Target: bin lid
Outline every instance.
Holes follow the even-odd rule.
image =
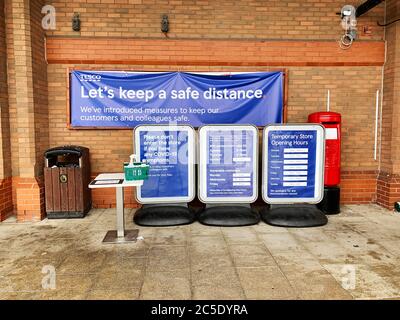
[[[61,146],[52,148],[45,151],[44,156],[46,158],[50,158],[55,156],[71,154],[78,155],[76,156],[81,157],[83,152],[88,149],[88,148],[80,146],[68,145],[66,146]]]
[[[317,123],[322,123],[333,122],[340,123],[341,121],[341,114],[339,113],[334,112],[330,112],[324,111],[326,112],[317,112],[313,113],[308,116],[308,122]]]

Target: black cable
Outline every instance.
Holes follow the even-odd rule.
[[[390,25],[398,21],[400,21],[400,18],[399,18],[395,20],[386,24],[380,24],[378,21],[377,24],[378,26],[385,27]]]

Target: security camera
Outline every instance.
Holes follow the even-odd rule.
[[[341,16],[342,14],[342,18],[345,16],[351,16],[352,12],[351,10],[347,9],[342,9]]]
[[[345,5],[341,10],[341,16],[342,22],[341,22],[343,29],[345,29],[347,32],[349,29],[353,29],[356,27],[357,23],[356,14],[356,10],[354,6],[350,5]]]
[[[350,5],[345,5],[341,10],[341,25],[344,30],[344,34],[341,38],[340,44],[343,49],[346,49],[351,48],[350,47],[357,36],[357,27],[356,10],[354,6]]]

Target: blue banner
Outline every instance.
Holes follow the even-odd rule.
[[[284,130],[275,130],[268,133],[268,175],[267,179],[268,187],[268,192],[267,196],[270,198],[314,198],[316,185],[315,183],[316,165],[317,139],[317,131],[307,130],[298,130],[294,131]]]
[[[266,72],[219,74],[171,72],[156,73],[72,71],[70,82],[70,121],[72,127],[89,127],[132,128],[141,124],[187,124],[196,127],[206,124],[250,124],[262,126],[272,123],[281,123],[283,111],[283,72]]]

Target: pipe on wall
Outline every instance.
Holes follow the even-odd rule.
[[[381,3],[385,1],[386,0],[368,0],[356,8],[356,17],[358,17],[366,13]]]

